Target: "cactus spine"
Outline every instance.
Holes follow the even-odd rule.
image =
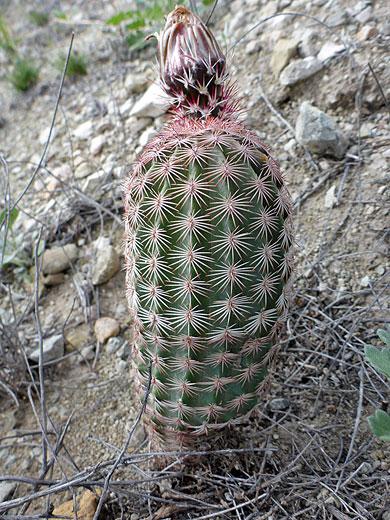
[[[265,388],[280,328],[285,318],[289,294],[293,238],[290,198],[278,165],[265,145],[239,121],[239,107],[234,88],[228,81],[225,57],[211,33],[198,17],[182,6],[178,6],[167,18],[165,27],[159,37],[160,78],[162,86],[171,99],[171,117],[164,130],[147,145],[125,185],[125,243],[127,299],[136,329],[133,347],[135,371],[141,399],[148,381],[148,365],[152,359],[151,389],[145,414],[147,423],[163,442],[188,445],[199,436],[243,420],[257,405]]]

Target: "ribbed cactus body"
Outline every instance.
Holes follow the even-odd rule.
[[[217,116],[198,115],[208,107],[204,100],[189,111],[178,109],[162,133],[155,137],[141,155],[125,187],[125,243],[127,298],[135,326],[134,365],[141,400],[149,379],[149,364],[151,360],[151,387],[145,416],[150,426],[164,442],[190,443],[193,438],[239,421],[254,409],[265,387],[279,329],[285,317],[289,288],[288,280],[292,269],[292,245],[291,202],[277,164],[260,140],[232,116],[235,104],[228,89],[223,101],[226,109]]]

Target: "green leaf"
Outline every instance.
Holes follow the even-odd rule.
[[[146,16],[148,18],[154,21],[161,20],[162,20],[164,15],[164,11],[162,7],[157,3],[159,2],[154,2],[153,7],[145,10]]]
[[[378,335],[383,342],[390,347],[390,333],[385,330],[381,329],[378,329],[377,332]]]
[[[19,210],[15,207],[9,214],[9,229],[11,229],[13,225],[19,214]],[[6,221],[7,217],[7,210],[5,209],[1,211],[0,216],[0,227],[2,227],[4,221]]]
[[[146,26],[146,22],[144,18],[137,18],[136,20],[131,23],[127,24],[126,25],[126,29],[130,30],[134,30],[142,28]]]
[[[132,11],[122,11],[108,20],[107,20],[106,24],[109,25],[118,25],[122,22],[129,19],[134,18],[134,12]]]
[[[20,267],[24,269],[32,265],[32,261],[27,254],[23,251],[23,247],[15,248],[15,244],[11,244],[11,248],[6,248],[3,260],[3,268],[7,267],[7,265],[11,264]]]
[[[9,264],[20,265],[20,263],[18,259],[17,258],[18,251],[15,251],[11,252],[6,252],[3,259],[3,268]]]
[[[18,249],[22,247],[24,239],[24,236],[21,232],[20,234],[15,237],[14,236],[14,241],[13,246]]]
[[[65,20],[67,19],[67,15],[65,13],[58,11],[53,11],[53,15],[57,18]]]
[[[376,410],[375,416],[368,416],[367,420],[373,433],[380,439],[386,441],[390,441],[390,417],[387,413],[382,410]]]
[[[37,254],[37,256],[40,256],[43,252],[45,248],[45,244],[44,240],[41,240],[39,243]]]
[[[17,43],[11,36],[4,18],[0,11],[0,47],[4,49],[4,51],[13,56],[17,54],[17,49],[16,47]]]
[[[131,33],[126,37],[126,40],[130,48],[133,50],[141,49],[142,48],[149,44],[149,42],[145,40],[146,35],[144,31],[139,30],[135,31],[137,32]]]
[[[390,379],[390,349],[386,348],[381,349],[377,349],[377,348],[366,344],[365,351],[365,355],[368,360],[375,369],[382,373],[388,378]]]
[[[8,80],[11,82],[15,89],[24,92],[28,90],[38,79],[39,73],[39,69],[32,63],[30,58],[23,58],[25,59],[18,58],[15,62],[13,68],[11,72],[8,76]]]
[[[203,4],[206,6],[209,6],[213,4],[214,2],[214,0],[203,0]]]
[[[49,17],[47,13],[43,11],[31,10],[28,16],[31,22],[35,24],[40,27],[47,25],[49,21]]]

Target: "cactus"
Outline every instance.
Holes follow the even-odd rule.
[[[268,148],[239,121],[241,112],[234,86],[229,82],[225,57],[212,34],[197,16],[181,5],[169,15],[159,38],[160,81],[171,102],[171,116],[163,131],[146,146],[124,187],[125,201],[125,247],[127,300],[136,327],[133,348],[136,379],[141,400],[150,379],[151,387],[145,414],[146,422],[164,444],[192,445],[224,427],[244,420],[261,400],[277,345],[278,334],[285,317],[291,289],[289,282],[293,259],[292,205],[283,177]],[[151,377],[148,368],[151,359]]]

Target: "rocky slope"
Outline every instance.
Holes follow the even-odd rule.
[[[243,0],[219,3],[213,18],[213,30],[229,51],[231,70],[241,92],[245,123],[271,146],[287,178],[296,206],[297,259],[296,296],[271,392],[262,412],[250,423],[230,433],[216,448],[260,450],[247,455],[233,454],[213,455],[184,471],[178,462],[160,483],[138,484],[136,496],[128,493],[129,485],[112,487],[106,517],[119,518],[121,504],[125,518],[199,518],[218,512],[226,518],[326,518],[363,518],[388,520],[390,451],[386,445],[372,438],[365,417],[388,402],[388,390],[363,360],[364,342],[377,343],[376,328],[386,328],[389,314],[388,251],[390,137],[388,101],[390,97],[389,10],[386,0],[364,1]],[[121,185],[144,144],[164,126],[166,107],[155,86],[155,44],[131,53],[124,39],[125,28],[105,25],[107,18],[132,4],[123,2],[60,2],[66,20],[55,15],[56,2],[43,6],[49,14],[49,24],[39,28],[29,20],[24,2],[16,1],[3,13],[22,53],[28,53],[40,66],[39,82],[25,94],[16,93],[6,78],[11,63],[0,47],[0,123],[1,210],[18,200],[19,215],[12,227],[13,237],[20,238],[21,269],[10,263],[0,274],[1,353],[17,348],[8,372],[0,364],[0,381],[6,381],[8,390],[0,388],[0,474],[37,478],[41,471],[42,449],[39,427],[30,402],[41,408],[35,390],[27,398],[32,376],[38,378],[36,363],[40,339],[46,353],[45,384],[50,436],[54,440],[71,415],[71,420],[53,477],[63,478],[59,465],[68,476],[117,456],[138,413],[129,368],[131,329],[125,300],[122,261]],[[74,49],[86,55],[88,75],[65,79],[55,123],[51,126],[61,76],[53,65],[60,52],[67,53],[72,29],[75,33]],[[25,496],[33,490],[28,483],[0,481],[0,501]],[[121,469],[120,480],[131,480],[147,473],[147,463],[136,463]],[[140,424],[133,436],[127,453],[149,445]],[[34,250],[41,253],[37,308],[40,323],[37,327]],[[46,504],[36,499],[28,511],[44,512]],[[23,350],[31,362],[32,374],[23,368]],[[68,498],[58,492],[49,499],[56,505]]]

